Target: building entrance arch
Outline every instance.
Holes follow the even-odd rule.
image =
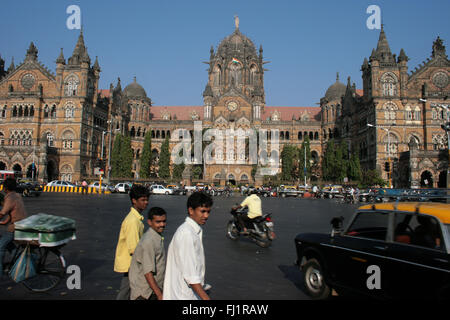
[[[431,172],[427,170],[423,172],[422,172],[421,176],[420,185],[422,188],[432,188],[433,186],[433,176]]]

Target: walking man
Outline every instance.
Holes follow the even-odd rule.
[[[162,300],[162,293],[165,271],[166,258],[162,234],[166,225],[166,213],[163,208],[154,207],[149,210],[147,222],[150,228],[146,232],[141,239],[138,244],[133,255],[129,272],[131,295],[131,300]]]
[[[149,194],[148,189],[140,185],[133,185],[129,193],[132,206],[129,213],[123,221],[121,227],[115,255],[114,271],[123,274],[120,289],[116,300],[129,300],[130,296],[130,288],[128,274],[133,254],[142,236],[144,228],[142,212],[146,209],[149,199]]]
[[[164,281],[163,300],[210,300],[210,298],[204,289],[205,263],[205,259],[202,238],[202,226],[205,225],[210,213],[213,203],[212,197],[202,192],[195,192],[188,198],[187,205],[188,216],[185,221],[176,231],[169,245],[167,259],[166,272]]]

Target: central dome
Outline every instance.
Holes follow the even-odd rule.
[[[243,55],[244,53],[254,55],[256,56],[257,54],[255,46],[251,40],[246,36],[240,32],[237,27],[232,34],[228,36],[219,44],[218,48],[217,53],[223,56],[226,56],[230,54],[239,55]]]
[[[336,82],[328,88],[328,89],[325,94],[325,98],[329,100],[329,101],[339,99],[343,96],[345,95],[346,89],[346,85],[339,81],[339,74],[337,74]]]
[[[129,99],[146,99],[147,97],[146,91],[145,91],[143,87],[136,82],[136,77],[134,77],[134,82],[128,85],[124,90],[124,92]]]

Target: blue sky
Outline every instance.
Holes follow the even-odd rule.
[[[132,82],[135,75],[155,105],[203,105],[202,94],[207,81],[207,65],[201,62],[209,60],[210,45],[216,48],[223,39],[234,31],[234,15],[238,15],[240,20],[240,30],[254,42],[257,47],[262,43],[265,60],[269,61],[265,75],[266,106],[316,106],[328,87],[336,81],[336,71],[340,71],[340,80],[345,84],[348,76],[361,88],[361,75],[360,68],[365,57],[369,57],[378,40],[379,30],[369,30],[365,23],[370,16],[365,10],[371,5],[378,5],[392,52],[398,54],[403,47],[410,59],[408,66],[411,71],[430,56],[432,44],[438,35],[442,38],[450,55],[450,20],[448,16],[450,1],[390,0],[386,1],[346,0],[339,1],[231,0],[226,1],[180,0],[153,1],[135,0],[122,1],[112,0],[79,1],[53,0],[37,1],[3,0],[1,4],[0,23],[0,54],[9,66],[12,56],[17,64],[23,61],[28,46],[32,40],[39,50],[39,60],[54,72],[56,59],[62,46],[66,60],[71,55],[79,34],[79,30],[69,30],[65,24],[70,15],[65,12],[69,5],[78,5],[81,11],[85,42],[93,64],[97,55],[101,68],[100,88],[106,89],[120,77],[123,87]]]

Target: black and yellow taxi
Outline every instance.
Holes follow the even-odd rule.
[[[296,236],[295,243],[297,254],[297,263],[302,271],[305,289],[312,298],[325,299],[329,297],[333,289],[339,294],[352,292],[371,297],[385,299],[421,298],[441,300],[450,300],[450,204],[431,202],[389,202],[361,206],[343,228],[343,217],[332,219],[333,228],[330,234],[303,233]]]

